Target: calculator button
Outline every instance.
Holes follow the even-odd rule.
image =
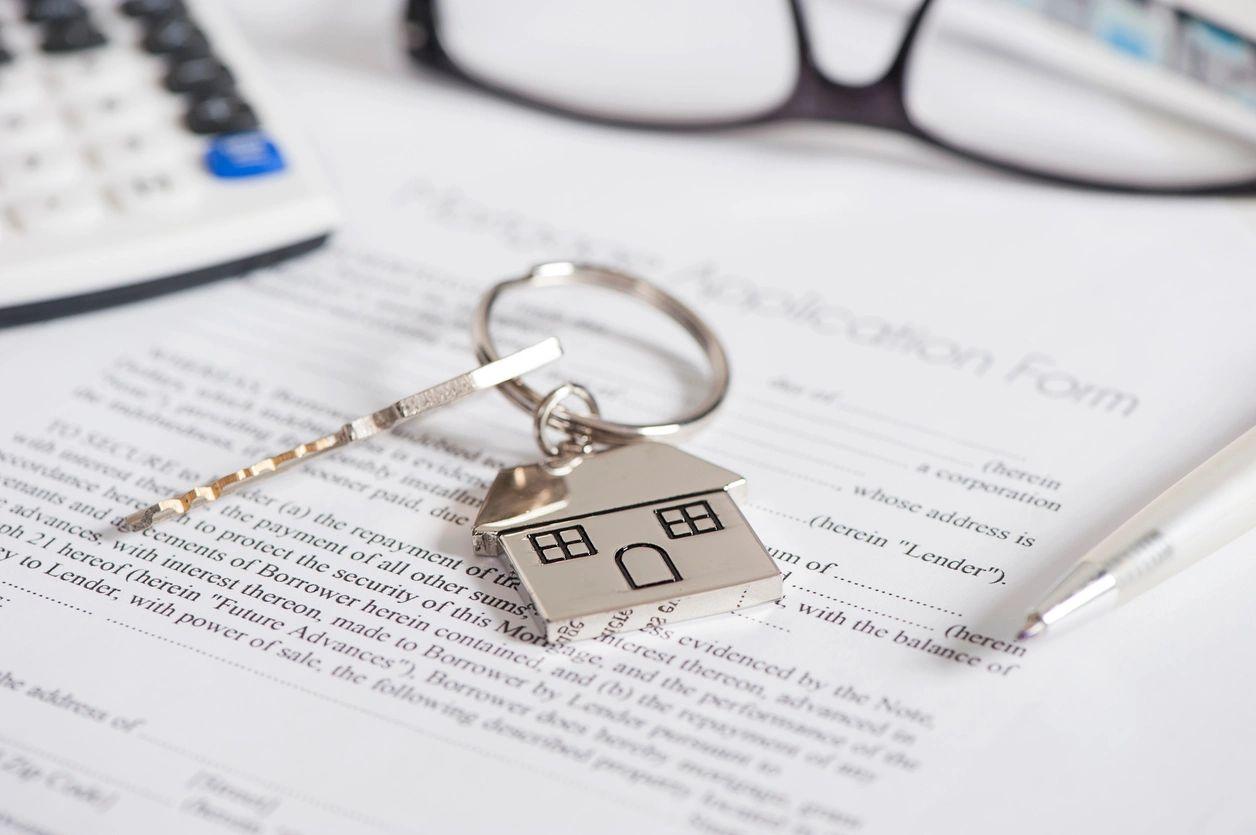
[[[195,201],[198,190],[187,178],[168,171],[150,172],[135,173],[113,183],[108,190],[111,197],[123,210],[130,212],[161,212],[186,207]]]
[[[199,95],[230,92],[234,89],[235,81],[229,69],[219,60],[211,56],[202,56],[172,62],[164,80],[167,90],[178,93],[193,93]]]
[[[16,57],[37,50],[42,39],[41,28],[20,23],[19,24],[0,27],[0,34],[7,50]]]
[[[205,158],[205,165],[214,176],[225,179],[236,179],[254,177],[278,172],[284,170],[285,162],[278,148],[266,134],[257,131],[219,136],[212,140]]]
[[[60,20],[47,24],[44,30],[44,37],[41,47],[44,52],[55,54],[75,52],[102,46],[108,41],[105,36],[87,16],[64,20]]]
[[[76,97],[128,90],[141,82],[146,74],[151,77],[151,69],[125,53],[121,54],[112,50],[103,50],[59,57],[48,62],[47,72],[49,80],[68,95]]]
[[[183,57],[193,57],[209,54],[209,44],[203,33],[190,18],[182,14],[177,13],[168,15],[152,20],[142,41],[143,48],[150,53]]]
[[[0,116],[28,109],[41,103],[47,94],[30,63],[24,62],[0,68]]]
[[[185,148],[175,135],[152,131],[125,133],[117,138],[92,144],[88,150],[89,157],[94,165],[103,170],[124,172],[139,168],[150,169],[173,162]]]
[[[157,17],[173,14],[183,14],[185,10],[182,0],[125,0],[120,7],[123,14],[130,17],[148,18]]]
[[[87,189],[76,189],[52,193],[20,201],[13,206],[12,213],[21,229],[31,232],[55,232],[87,228],[99,222],[104,217],[104,204],[95,191]]]
[[[32,109],[0,112],[0,141],[6,150],[17,151],[32,147],[47,147],[68,140],[69,133],[61,122],[49,108],[40,106]]]
[[[126,130],[153,125],[159,121],[164,114],[162,106],[164,102],[143,96],[126,96],[118,94],[106,94],[100,96],[79,100],[70,107],[69,114],[76,124],[87,130]]]
[[[13,54],[9,51],[3,43],[0,43],[0,67],[10,63],[14,58]]]
[[[230,94],[220,94],[194,99],[185,117],[186,126],[196,134],[212,134],[249,131],[254,130],[260,125],[256,115],[249,104],[237,96]]]
[[[88,12],[79,0],[29,0],[26,4],[26,20],[33,23],[45,23],[85,17]]]
[[[45,191],[73,184],[83,176],[85,169],[78,153],[67,147],[49,149],[32,149],[25,152],[0,158],[0,181],[8,193],[28,192],[38,190]]]

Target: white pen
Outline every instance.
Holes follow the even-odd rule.
[[[1083,620],[1083,615],[1096,614],[1123,603],[1168,578],[1256,526],[1256,428],[1252,428],[1173,485],[1084,556],[1064,578],[1060,580],[1030,614],[1018,637],[1020,641]]]

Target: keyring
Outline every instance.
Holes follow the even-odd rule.
[[[784,577],[734,500],[746,487],[742,476],[667,443],[650,442],[694,429],[723,402],[729,385],[728,359],[717,337],[684,303],[642,279],[606,268],[564,262],[541,264],[523,276],[496,284],[481,297],[472,325],[477,354],[483,362],[498,356],[488,330],[493,304],[510,288],[583,284],[615,290],[648,303],[679,323],[700,344],[712,369],[711,389],[697,409],[670,422],[650,425],[623,424],[603,419],[590,392],[569,381],[543,396],[514,377],[500,386],[509,399],[530,413],[542,460],[499,470],[485,496],[471,531],[476,554],[503,557],[533,608],[548,642],[559,644],[728,611],[780,599]],[[562,407],[574,397],[582,400],[590,415]],[[546,428],[566,433],[567,439],[556,444],[545,436]]]
[[[669,623],[776,601],[782,596],[784,577],[734,498],[745,491],[744,477],[668,443],[650,443],[696,428],[723,402],[729,386],[729,361],[717,337],[686,305],[644,280],[609,269],[570,263],[549,263],[491,288],[480,301],[471,327],[482,366],[418,392],[350,422],[331,432],[140,510],[120,522],[124,529],[143,528],[314,457],[384,432],[395,425],[488,388],[502,385],[510,399],[530,413],[542,460],[500,469],[486,491],[470,533],[475,554],[504,557],[520,594],[541,630],[533,635],[516,624],[510,631],[531,642],[540,637],[554,644],[602,638],[630,629],[655,629]],[[585,284],[619,291],[650,304],[680,324],[699,343],[712,368],[711,389],[697,409],[670,422],[650,425],[623,424],[603,419],[591,392],[569,381],[543,396],[517,379],[559,357],[563,349],[553,337],[501,359],[488,331],[493,303],[510,288]],[[582,401],[589,414],[562,408],[573,397]],[[546,429],[565,433],[566,439],[554,444]],[[467,576],[488,578],[488,570],[473,573],[468,565]]]
[[[695,340],[706,356],[712,372],[711,388],[706,397],[693,411],[667,422],[652,424],[630,424],[608,420],[596,415],[576,415],[556,405],[550,411],[548,424],[575,437],[586,435],[595,443],[616,445],[651,439],[678,437],[697,428],[722,404],[730,384],[729,364],[725,350],[714,332],[686,305],[675,297],[643,279],[604,267],[568,262],[552,262],[539,265],[523,276],[503,281],[492,287],[481,297],[474,315],[472,329],[477,357],[483,362],[492,362],[500,357],[490,333],[490,320],[493,306],[501,296],[512,289],[577,285],[595,286],[627,294],[654,307],[681,325]],[[518,379],[504,382],[499,388],[509,399],[529,413],[536,414],[546,396]]]

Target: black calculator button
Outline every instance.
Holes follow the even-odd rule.
[[[167,90],[178,93],[193,93],[203,97],[210,94],[231,92],[235,86],[234,78],[228,68],[212,55],[172,61],[164,80]]]
[[[177,49],[170,53],[169,56],[180,60],[206,56],[211,54],[211,49],[208,39],[202,34],[189,40]]]
[[[25,20],[35,23],[44,23],[85,17],[87,13],[86,9],[79,0],[29,0],[26,6]]]
[[[186,12],[182,0],[125,0],[120,7],[122,13],[130,17],[147,18],[159,17],[172,14],[182,14]]]
[[[101,46],[107,42],[104,34],[86,17],[50,22],[45,27],[41,49],[47,53],[70,53]]]
[[[143,48],[151,53],[183,57],[193,57],[209,54],[209,44],[205,36],[192,20],[181,14],[175,13],[152,20],[142,41]]]
[[[230,94],[218,94],[194,99],[185,118],[186,126],[194,132],[200,134],[210,134],[229,133],[254,130],[259,126],[259,121],[251,106],[240,97]]]

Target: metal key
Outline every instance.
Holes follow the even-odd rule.
[[[347,423],[335,432],[274,455],[177,496],[160,501],[128,516],[121,522],[125,530],[132,531],[143,530],[162,520],[186,513],[195,506],[213,501],[263,476],[270,475],[321,454],[388,430],[402,422],[439,407],[453,403],[473,393],[491,388],[548,364],[563,355],[561,346],[557,338],[549,338],[534,345],[402,399],[385,408]]]

